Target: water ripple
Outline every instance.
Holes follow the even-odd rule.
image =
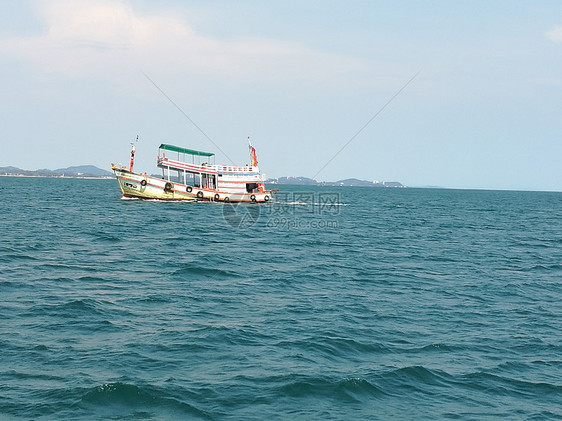
[[[561,341],[562,194],[414,189],[310,188],[310,195],[335,194],[343,204],[323,213],[319,206],[294,205],[292,201],[261,208],[257,224],[243,229],[233,228],[224,218],[222,204],[120,201],[115,180],[15,179],[0,177],[1,200],[0,289],[0,419],[548,419],[562,419]],[[280,216],[292,224],[271,227]],[[285,187],[289,193],[303,193],[300,187]]]

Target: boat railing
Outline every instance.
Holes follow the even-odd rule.
[[[217,170],[217,171],[228,172],[257,172],[257,167],[249,166],[251,165],[239,166],[234,166],[214,165]]]
[[[166,157],[162,157],[162,158],[159,157],[157,161],[157,165],[160,166],[165,166],[181,168],[190,167],[203,167],[206,165],[204,164],[196,163],[192,163],[181,161],[170,159]]]
[[[168,167],[173,169],[186,170],[184,169],[192,170],[196,169],[205,172],[209,171],[213,172],[234,173],[253,173],[258,174],[259,172],[258,167],[249,165],[220,165],[204,163],[196,164],[180,161],[173,160],[166,157],[158,156],[157,161],[158,167]]]

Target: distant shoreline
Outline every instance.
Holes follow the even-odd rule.
[[[342,186],[357,187],[393,188],[405,188],[408,187],[399,182],[395,181],[383,181],[375,180],[373,181],[351,178],[335,181],[322,181],[300,176],[297,177],[293,176],[284,176],[286,177],[272,178],[265,181],[267,183],[277,185],[282,185],[287,184],[292,185],[315,186],[321,186],[342,187]]]
[[[113,178],[113,173],[109,171],[101,169],[92,165],[83,165],[79,166],[74,166],[65,168],[61,168],[53,170],[48,169],[26,170],[11,166],[0,167],[0,176],[25,177],[36,177],[59,178],[77,178],[94,179]]]
[[[92,179],[99,180],[110,180],[114,178],[110,176],[76,176],[54,175],[34,175],[12,174],[0,174],[0,177],[23,178],[53,178],[58,179],[62,178],[67,179],[85,179],[94,180]]]

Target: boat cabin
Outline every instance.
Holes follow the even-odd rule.
[[[264,191],[265,187],[257,166],[246,165],[242,166],[232,165],[216,165],[214,161],[214,154],[205,152],[188,149],[166,144],[161,144],[158,151],[157,166],[162,169],[162,177],[167,180],[198,188],[230,193],[250,193]]]

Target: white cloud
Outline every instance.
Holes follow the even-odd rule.
[[[552,41],[557,42],[562,42],[562,26],[557,26],[557,27],[553,29],[547,33],[547,37]]]
[[[361,60],[313,51],[302,46],[264,39],[221,40],[198,34],[184,17],[165,13],[145,15],[138,13],[127,1],[103,0],[45,0],[37,4],[39,16],[46,29],[37,36],[0,39],[0,52],[5,56],[30,64],[43,71],[58,73],[73,77],[107,77],[119,70],[135,66],[150,72],[183,75],[198,73],[216,75],[228,78],[298,78],[320,80],[363,69],[367,66]]]

